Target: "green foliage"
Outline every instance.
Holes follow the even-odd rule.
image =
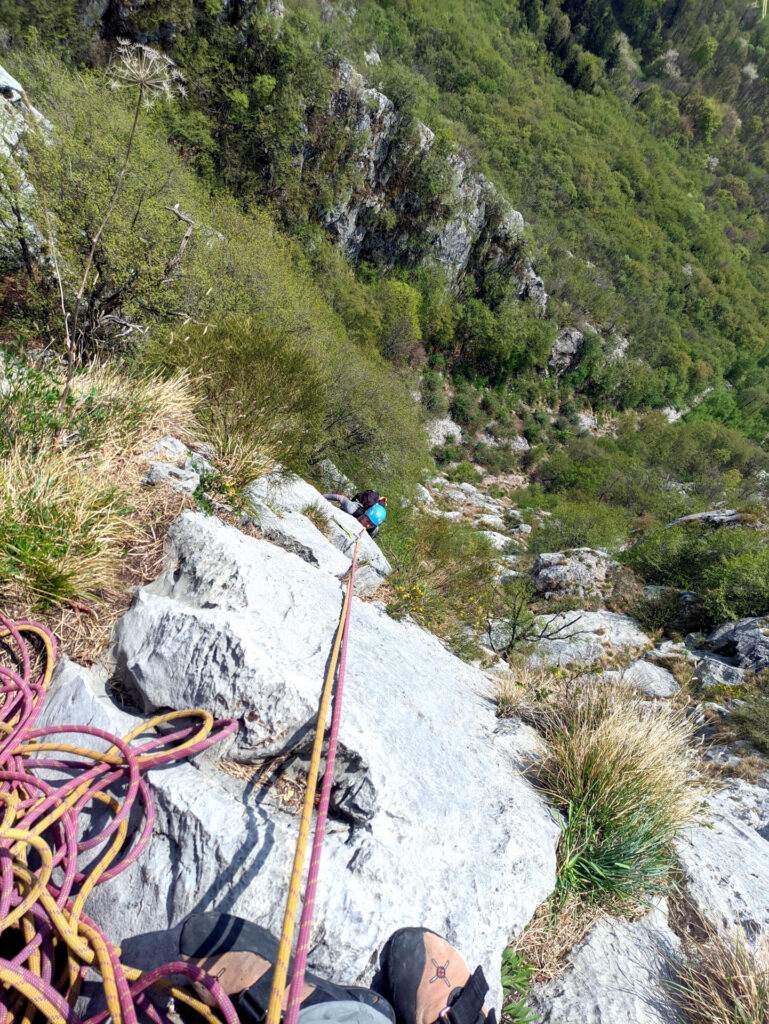
[[[584,547],[615,549],[626,539],[629,526],[629,517],[626,510],[597,502],[572,502],[564,500],[557,503],[552,510],[552,515],[536,529],[529,547],[532,552],[561,551],[569,548]]]
[[[733,703],[731,721],[742,739],[748,740],[754,747],[765,755],[769,755],[769,693],[764,679],[756,689],[741,693],[739,701]]]
[[[535,972],[534,966],[528,962],[522,954],[516,951],[512,947],[508,947],[502,954],[502,970],[501,977],[505,1003],[503,1011],[503,1019],[511,1024],[536,1024],[540,1017],[532,1013],[527,1007],[524,999],[514,998],[518,996],[526,996],[530,990]]]
[[[769,562],[769,539],[764,531],[749,527],[715,528],[692,523],[655,531],[637,545],[622,554],[622,561],[631,567],[649,583],[696,591],[703,596],[706,614],[712,622],[765,613]]]
[[[379,340],[380,349],[387,359],[398,365],[423,361],[422,338],[419,317],[419,292],[404,282],[385,279],[377,286],[376,293],[381,316],[381,332]]]
[[[446,472],[449,480],[456,483],[470,483],[474,485],[479,483],[482,479],[482,475],[471,462],[464,461],[453,467]]]
[[[443,377],[436,370],[426,370],[422,375],[420,382],[420,393],[423,406],[430,415],[436,417],[444,417],[448,411],[448,402],[445,394]]]
[[[491,583],[496,552],[485,538],[467,523],[457,523],[408,509],[401,509],[387,520],[388,529],[377,539],[394,568],[389,579],[391,598],[387,609],[396,616],[408,614],[431,631],[447,639],[457,653],[463,656],[477,656],[477,645],[474,638],[479,635],[485,620],[485,611],[492,597]]]

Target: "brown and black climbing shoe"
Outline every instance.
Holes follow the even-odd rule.
[[[454,947],[434,932],[423,928],[403,928],[391,936],[382,952],[381,963],[384,984],[399,1024],[433,1024],[437,1021],[443,1021],[447,1024],[496,1024],[495,1010],[485,1011],[484,1000],[489,987],[480,966],[471,974],[464,960]]]
[[[180,952],[183,958],[198,965],[215,978],[232,1000],[242,1024],[253,1024],[265,1020],[272,984],[272,968],[277,958],[279,942],[269,931],[251,922],[231,915],[212,912],[190,916],[183,925],[180,940]],[[395,1024],[395,1016],[391,1007],[383,996],[369,989],[353,986],[338,986],[306,971],[301,1006],[302,1010],[324,1003],[336,1002],[362,1005],[383,1015],[390,1024]],[[195,985],[196,989],[210,1003],[210,998],[203,987]],[[293,966],[293,957],[288,972],[289,979]],[[288,991],[288,985],[284,997],[284,1010]],[[362,1019],[369,1020],[371,1015],[364,1014]]]

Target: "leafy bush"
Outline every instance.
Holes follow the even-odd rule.
[[[448,411],[448,402],[444,390],[443,377],[433,369],[424,371],[420,383],[420,392],[423,406],[429,414],[435,417],[444,417]]]
[[[470,461],[463,461],[447,471],[447,476],[450,481],[457,483],[469,483],[474,485],[479,483],[482,479],[482,475]]]
[[[702,594],[706,613],[711,621],[720,621],[765,613],[767,609],[766,596],[769,591],[769,540],[764,530],[748,527],[710,527],[690,522],[654,532],[637,545],[621,555],[621,559],[649,583],[689,590]]]
[[[476,637],[480,634],[492,594],[491,589],[496,552],[486,539],[468,524],[454,522],[413,510],[402,509],[392,519],[388,513],[388,528],[379,538],[380,545],[394,567],[388,581],[391,597],[387,608],[394,616],[409,614],[432,632],[447,639],[459,654],[468,655],[477,653]]]
[[[557,896],[563,902],[571,895],[617,910],[626,910],[674,890],[674,860],[671,844],[682,828],[693,820],[698,793],[692,786],[693,752],[690,745],[693,730],[682,711],[673,707],[653,707],[621,686],[611,686],[602,681],[580,680],[577,685],[554,692],[540,723],[549,751],[538,775],[539,782],[567,817],[559,849]]]
[[[614,549],[626,539],[629,526],[629,515],[623,510],[595,502],[571,502],[563,499],[555,505],[551,515],[534,532],[529,549],[535,553],[559,551],[576,547],[588,547]]]

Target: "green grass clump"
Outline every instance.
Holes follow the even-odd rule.
[[[553,700],[541,723],[549,750],[538,776],[540,783],[566,817],[560,848],[556,897],[563,903],[571,896],[618,911],[630,910],[674,889],[672,840],[693,819],[698,797],[692,785],[693,756],[690,744],[692,729],[681,710],[671,707],[653,707],[621,686],[586,680]]]
[[[21,452],[14,452],[4,459],[0,473],[0,575],[5,587],[13,586],[18,596],[38,607],[79,599],[91,599],[116,587],[125,545],[133,531],[122,491],[104,478],[98,480],[85,472],[73,454],[51,449],[40,456],[39,460],[31,460]]]

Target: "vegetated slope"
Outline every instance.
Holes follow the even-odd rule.
[[[383,62],[368,72],[389,94],[414,105],[419,114],[469,145],[482,165],[532,224],[538,268],[555,300],[551,308],[559,323],[583,317],[601,326],[613,325],[632,339],[630,353],[643,357],[648,368],[632,361],[603,366],[589,349],[573,380],[593,401],[607,398],[625,407],[690,403],[707,387],[717,388],[706,409],[709,415],[740,427],[760,440],[767,430],[767,354],[766,171],[751,135],[758,126],[738,123],[733,111],[689,95],[671,96],[648,79],[630,57],[611,51],[611,61],[595,60],[599,72],[578,90],[561,78],[580,57],[573,35],[557,41],[570,22],[555,3],[542,10],[538,0],[516,6],[496,0],[472,0],[468,3],[434,0],[416,5],[365,0],[350,23],[340,17],[333,23],[355,60],[375,46]],[[584,40],[589,23],[584,7],[609,17],[614,48],[619,30],[608,4],[560,5],[584,12],[572,31]],[[745,52],[759,47],[766,27],[743,33]],[[758,63],[750,94],[765,91],[766,67]],[[689,39],[689,26],[678,17],[675,32]],[[724,395],[723,378],[736,386],[735,395]],[[739,4],[721,16],[733,25]],[[649,75],[658,73],[659,62],[650,66]]]
[[[445,156],[462,143],[531,223],[534,254],[552,297],[550,316],[559,326],[586,321],[606,333],[630,337],[629,358],[607,361],[597,338],[589,332],[581,363],[564,384],[598,407],[688,406],[713,388],[695,414],[716,418],[761,442],[769,425],[769,375],[766,344],[769,284],[765,255],[765,173],[757,123],[740,121],[736,111],[760,106],[767,76],[761,54],[764,29],[744,3],[731,4],[721,18],[712,5],[619,4],[616,16],[609,2],[541,4],[540,0],[428,0],[420,5],[364,0],[351,17],[346,5],[290,0],[282,17],[279,5],[188,1],[134,5],[112,0],[84,43],[85,5],[74,2],[54,16],[47,0],[36,0],[13,18],[0,9],[13,38],[37,18],[49,43],[68,30],[75,41],[69,59],[103,62],[105,42],[121,34],[155,42],[174,56],[188,77],[189,98],[165,112],[168,133],[209,184],[269,202],[289,229],[316,248],[316,227],[358,179],[355,158],[364,141],[345,117],[331,116],[329,104],[340,59],[349,58],[407,114],[399,133],[406,139],[419,117],[438,133],[429,161],[415,160],[414,190],[423,207],[456,201],[442,168]],[[536,327],[516,306],[506,280],[465,278],[460,296],[445,296],[436,276],[411,268],[399,275],[419,292],[421,341],[464,372],[498,383],[513,374],[540,378],[546,362]],[[736,109],[698,91],[700,84],[721,88],[710,41],[758,55],[737,86],[730,66]],[[673,93],[659,76],[666,32],[677,46],[682,37],[704,72]],[[724,43],[692,26],[702,12],[733,29]],[[345,302],[332,285],[332,299],[355,327],[362,315],[361,303]],[[633,52],[619,28],[625,28],[643,52]],[[373,48],[382,62],[366,66],[364,54]],[[317,272],[324,275],[326,257],[313,257]]]
[[[291,468],[304,469],[330,455],[351,472],[362,466],[373,468],[383,483],[417,480],[429,456],[417,411],[404,383],[363,331],[353,338],[313,280],[301,250],[280,231],[266,212],[236,202],[224,192],[213,196],[165,138],[154,111],[141,113],[116,206],[98,239],[92,271],[83,278],[92,242],[110,199],[131,131],[137,94],[111,93],[102,70],[73,73],[47,53],[33,48],[11,52],[8,63],[48,119],[47,129],[29,128],[12,154],[2,153],[2,209],[19,208],[21,219],[0,222],[4,315],[3,346],[23,359],[49,347],[63,352],[65,331],[53,263],[55,257],[67,302],[83,280],[84,294],[75,347],[80,361],[112,357],[139,370],[192,370],[203,407],[202,416],[214,444],[228,450],[256,445]],[[55,436],[66,428],[67,404],[38,420],[33,412],[21,427],[4,420],[4,438],[11,447],[22,441],[27,425]],[[330,255],[339,288],[356,285],[348,268]],[[59,371],[48,364],[55,392]]]

